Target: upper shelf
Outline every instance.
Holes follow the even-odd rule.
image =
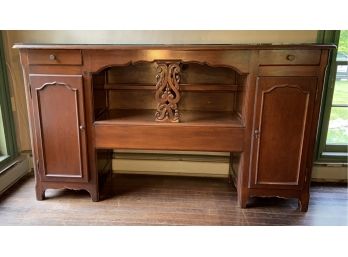
[[[230,92],[239,91],[243,90],[241,85],[229,84],[180,84],[180,91],[203,91],[224,92]],[[104,88],[101,88],[101,90],[105,90],[103,89],[110,90],[152,90],[152,91],[156,90],[155,85],[156,84],[128,84],[122,83],[124,84],[105,84]]]
[[[23,49],[82,49],[80,50],[88,49],[92,50],[96,49],[113,50],[120,50],[124,49],[137,50],[168,49],[175,50],[233,50],[264,49],[329,49],[336,48],[336,46],[331,44],[263,44],[265,43],[257,44],[46,44],[16,43],[12,48]]]

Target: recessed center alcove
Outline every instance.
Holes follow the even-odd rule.
[[[130,124],[135,124],[163,126],[212,126],[243,127],[243,108],[246,74],[240,74],[231,67],[211,66],[205,63],[191,62],[182,62],[174,60],[160,60],[151,62],[139,62],[118,66],[109,67],[93,75],[94,105],[94,113],[95,125]],[[169,66],[172,63],[177,63],[179,70],[171,79],[176,80],[178,88],[178,93],[173,93],[174,97],[179,97],[175,111],[179,118],[177,123],[160,122],[156,121],[155,114],[159,104],[156,94],[156,85],[159,79],[160,73],[159,65],[164,62]]]
[[[241,74],[231,67],[215,66],[197,62],[182,62],[175,60],[159,60],[151,62],[141,62],[131,63],[121,66],[108,67],[93,75],[94,119],[95,138],[99,166],[104,166],[103,160],[109,162],[114,158],[122,158],[123,153],[128,159],[130,155],[128,149],[151,150],[151,153],[172,154],[179,155],[176,151],[180,149],[180,160],[187,159],[192,161],[194,156],[199,156],[201,160],[204,152],[204,161],[216,160],[217,156],[226,163],[226,173],[220,169],[220,173],[228,175],[230,159],[233,153],[233,164],[231,172],[238,171],[240,153],[243,152],[245,127],[243,109],[247,74]],[[165,90],[173,94],[173,98],[177,99],[176,107],[178,115],[178,122],[156,120],[156,113]],[[209,145],[209,153],[206,152],[206,145]],[[115,163],[113,167],[116,169],[119,165]],[[131,150],[135,156],[137,151]],[[149,150],[141,153],[150,153]]]

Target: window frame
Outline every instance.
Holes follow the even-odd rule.
[[[12,160],[18,156],[18,152],[16,140],[15,129],[11,102],[7,72],[5,58],[5,54],[3,46],[2,32],[0,30],[0,105],[2,116],[3,122],[3,126],[5,137],[5,142],[7,150],[7,158],[0,161],[0,170],[10,163]]]
[[[321,162],[328,162],[347,163],[347,155],[348,149],[347,145],[330,145],[326,144],[327,135],[328,133],[330,116],[335,86],[337,65],[336,59],[337,55],[337,48],[332,50],[330,55],[329,62],[327,70],[327,75],[325,79],[324,89],[322,101],[322,105],[319,122],[319,126],[317,142],[317,148],[316,161]],[[340,30],[328,30],[326,31],[318,31],[317,43],[322,43],[333,44],[338,47],[340,36]]]

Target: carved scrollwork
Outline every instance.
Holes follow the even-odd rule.
[[[157,109],[155,115],[155,120],[158,121],[179,122],[180,117],[178,109],[178,103],[180,99],[179,85],[180,79],[180,67],[178,62],[158,62],[158,66],[157,71],[158,73],[156,77],[157,81],[156,86],[156,93],[155,97],[157,104]]]

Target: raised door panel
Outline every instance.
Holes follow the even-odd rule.
[[[37,148],[37,171],[42,181],[61,181],[84,182],[88,180],[86,146],[85,124],[83,98],[83,89],[82,76],[78,75],[30,75],[31,94],[33,102],[34,125]]]
[[[306,155],[308,148],[308,142],[315,97],[317,81],[317,77],[262,77],[258,79],[257,89],[254,128],[252,167],[250,185],[250,187],[296,189],[300,189],[303,185],[306,169]]]

